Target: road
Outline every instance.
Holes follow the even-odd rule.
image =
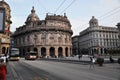
[[[22,59],[22,60],[19,61],[9,62],[9,66],[13,69],[14,73],[15,74],[17,75],[17,79],[15,80],[120,80],[120,65],[116,63],[112,64],[104,64],[104,66],[102,67],[97,66],[99,65],[95,65],[95,67],[90,68],[90,65],[86,65],[76,64],[68,63],[56,62],[40,60],[31,61]],[[8,78],[7,80],[9,80]]]

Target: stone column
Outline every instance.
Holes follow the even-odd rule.
[[[63,48],[63,52],[62,53],[64,58],[65,56],[65,47],[61,47]]]
[[[68,57],[70,57],[71,53],[70,47],[68,47]]]
[[[38,57],[42,56],[41,55],[41,47],[38,47]]]
[[[58,47],[55,47],[55,54],[58,59]]]
[[[102,48],[103,52],[103,56],[104,54],[104,48]]]
[[[49,47],[46,47],[46,56],[49,57],[50,55]]]

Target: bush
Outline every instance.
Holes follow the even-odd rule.
[[[98,66],[103,66],[104,60],[103,58],[97,58],[97,63],[100,65]]]
[[[118,58],[118,62],[120,65],[120,58]]]

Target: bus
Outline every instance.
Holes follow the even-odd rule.
[[[31,51],[29,53],[28,51],[25,55],[25,60],[34,60],[38,58],[37,52]]]
[[[12,61],[14,60],[19,61],[20,60],[19,51],[19,49],[17,48],[12,48],[10,49],[9,60]]]

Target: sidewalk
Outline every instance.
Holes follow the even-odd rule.
[[[90,60],[89,56],[85,56],[87,55],[81,57],[83,58],[79,58],[81,59],[79,60],[78,56],[70,57],[56,58],[46,58],[40,60],[49,60],[58,61],[62,61],[75,62],[80,62],[89,63],[90,61]],[[109,58],[110,57],[103,57],[104,59],[104,63],[110,63]],[[118,58],[114,57],[113,58],[115,61],[116,63]]]

